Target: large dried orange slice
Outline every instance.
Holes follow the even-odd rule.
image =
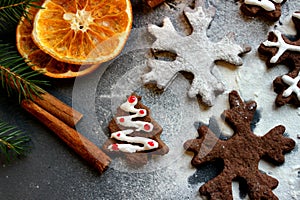
[[[125,44],[131,29],[132,19],[132,13],[130,0],[46,0],[42,6],[46,9],[40,9],[36,15],[34,22],[34,26],[32,34],[35,42],[39,48],[59,61],[75,64],[93,64],[110,60],[120,53]]]
[[[37,70],[41,72],[50,77],[57,78],[70,78],[79,76],[84,75],[94,70],[98,67],[98,64],[90,65],[78,65],[61,62],[56,60],[38,48],[35,44],[32,39],[32,35],[33,25],[32,23],[35,16],[38,11],[38,8],[32,7],[28,10],[29,14],[27,19],[23,18],[20,22],[17,27],[16,36],[16,42],[19,53],[28,61],[33,70]],[[44,1],[35,2],[36,5],[40,6]]]

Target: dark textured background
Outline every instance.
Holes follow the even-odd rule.
[[[184,185],[176,182],[176,174],[181,174],[180,169],[172,170],[172,167],[163,168],[148,172],[129,172],[109,168],[102,176],[91,168],[51,132],[21,109],[16,101],[9,98],[1,91],[0,102],[0,119],[8,122],[20,128],[28,133],[32,139],[32,149],[28,156],[0,166],[0,199],[6,200],[25,199],[97,199],[101,200],[134,199],[199,199],[198,190],[200,183],[214,177],[219,170],[214,165],[209,165],[188,176]],[[239,10],[238,5],[234,0],[211,0],[206,2],[217,7],[217,13],[207,34],[214,41],[220,40],[227,32],[232,31],[237,33],[237,41],[241,43],[259,44],[266,35],[270,24],[261,19],[249,19],[242,16]],[[161,25],[164,16],[169,16],[181,34],[188,34],[192,31],[182,14],[183,7],[189,5],[193,6],[193,0],[170,0],[153,10],[147,7],[142,0],[132,0],[134,17],[133,30],[145,27],[149,24],[156,24]],[[91,123],[88,119],[89,111],[81,107],[79,103],[94,102],[102,108],[106,104],[100,98],[90,100],[88,96],[76,96],[81,98],[75,102],[77,109],[87,115],[78,125],[78,130],[98,145],[102,145],[96,135],[87,128]],[[67,104],[72,105],[74,80],[51,80],[53,86],[47,90]],[[118,76],[118,70],[114,71],[118,67],[118,63],[127,64],[132,64],[134,58],[130,53],[120,58],[120,62],[110,62],[108,73],[104,74],[97,86],[96,95],[103,95],[113,79],[110,75]],[[97,120],[102,121],[102,110],[95,108],[98,113]],[[292,9],[286,3],[285,10],[285,15]],[[88,81],[94,75],[89,75],[82,79]],[[143,89],[139,89],[141,93],[150,94]],[[166,97],[173,94],[166,92]],[[300,1],[295,1],[299,5]],[[162,95],[161,99],[166,98]]]

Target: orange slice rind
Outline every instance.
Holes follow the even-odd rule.
[[[132,18],[132,14],[130,0],[46,0],[42,6],[45,9],[40,9],[35,16],[32,35],[35,43],[39,48],[57,60],[63,62],[80,65],[85,64],[92,64],[101,63],[112,59],[120,53],[124,46],[131,30]]]
[[[33,70],[39,71],[45,75],[50,77],[57,78],[70,78],[84,75],[89,73],[95,70],[100,64],[88,65],[78,65],[66,63],[58,61],[47,54],[40,49],[36,46],[32,39],[32,34],[33,24],[32,24],[34,17],[38,10],[37,8],[31,7],[28,11],[30,14],[27,19],[23,18],[20,22],[17,27],[16,34],[16,45],[19,52],[26,60]],[[39,6],[43,3],[41,1],[34,3]]]

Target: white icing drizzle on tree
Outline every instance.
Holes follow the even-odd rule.
[[[293,78],[287,75],[282,76],[282,78],[283,82],[289,85],[289,87],[283,92],[283,96],[286,97],[290,96],[293,92],[297,95],[298,100],[300,101],[300,89],[297,84],[300,80],[300,71],[297,76],[298,77]]]
[[[144,145],[142,146],[135,145],[129,144],[113,144],[108,147],[109,150],[114,151],[120,151],[130,153],[134,153],[138,151],[142,151],[149,150],[153,149],[158,148],[158,143],[155,141],[154,140],[142,137],[130,137],[126,135],[133,133],[135,131],[131,129],[128,130],[125,130],[113,133],[112,132],[111,138],[114,138],[120,141],[124,141],[132,143],[138,143]]]
[[[278,40],[277,42],[267,41],[263,42],[263,46],[264,45],[268,47],[278,47],[278,50],[276,54],[271,58],[270,62],[272,63],[276,63],[283,54],[287,51],[293,51],[300,52],[300,46],[299,46],[288,44],[285,42],[280,31],[276,30],[273,31],[276,36],[277,36]]]
[[[284,1],[282,0],[273,0],[273,2],[272,1],[268,0],[244,0],[245,4],[259,6],[263,8],[264,10],[269,11],[273,11],[275,10],[275,6],[274,3],[272,2],[278,3],[282,3]]]
[[[293,17],[300,19],[300,13],[295,12],[295,13],[292,14]]]
[[[134,96],[130,96],[125,103],[123,103],[120,107],[123,111],[132,113],[136,113],[133,115],[118,117],[117,118],[117,123],[123,126],[128,127],[132,127],[136,128],[136,131],[140,131],[142,130],[147,132],[151,132],[153,130],[153,126],[151,123],[140,121],[132,121],[133,118],[142,117],[146,116],[147,115],[147,111],[144,109],[137,109],[134,107],[137,103],[138,101],[136,97]]]
[[[138,102],[138,98],[134,96],[130,96],[125,103],[123,103],[120,107],[123,111],[131,113],[135,113],[136,114],[125,116],[117,117],[116,122],[120,125],[130,128],[135,128],[135,130],[131,129],[115,132],[111,134],[111,138],[113,138],[120,141],[124,141],[130,143],[142,144],[143,146],[136,145],[130,144],[112,144],[107,148],[112,151],[120,151],[124,152],[133,153],[140,151],[144,151],[154,149],[159,147],[158,143],[154,140],[148,138],[142,137],[136,137],[126,136],[136,131],[140,131],[151,132],[153,129],[153,124],[148,122],[138,121],[131,120],[138,117],[143,117],[147,115],[147,110],[143,109],[136,109],[135,106]]]

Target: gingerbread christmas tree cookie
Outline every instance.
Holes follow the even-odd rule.
[[[240,8],[242,12],[246,15],[251,16],[260,16],[264,17],[269,20],[273,21],[277,21],[280,18],[281,14],[281,5],[287,0],[242,0],[242,4]]]
[[[144,105],[140,101],[142,97],[135,95],[131,95],[126,102],[119,107],[115,118],[111,120],[108,127],[111,134],[109,139],[104,143],[103,149],[111,156],[124,157],[128,163],[135,166],[139,166],[147,164],[149,158],[154,155],[162,155],[167,154],[169,150],[167,146],[160,138],[162,132],[162,128],[150,115],[150,109]]]
[[[278,181],[274,178],[260,172],[258,166],[260,159],[267,158],[277,164],[284,163],[284,153],[291,151],[295,146],[295,142],[291,139],[284,137],[285,127],[281,125],[275,127],[262,137],[256,136],[252,131],[250,127],[251,122],[256,111],[257,103],[253,101],[247,102],[243,102],[239,95],[236,91],[232,91],[229,96],[230,109],[224,111],[225,121],[231,126],[234,131],[234,135],[229,140],[220,140],[207,126],[200,126],[198,130],[199,138],[188,140],[184,145],[185,149],[194,153],[192,161],[192,165],[196,167],[208,162],[212,162],[218,160],[222,160],[224,164],[224,168],[220,174],[200,187],[200,193],[209,197],[213,200],[228,200],[233,199],[232,192],[232,180],[242,179],[247,183],[249,199],[264,199],[273,200],[278,199],[271,190],[278,186]]]
[[[269,33],[268,40],[262,43],[258,49],[260,53],[267,56],[267,67],[273,67],[277,65],[282,64],[286,65],[289,69],[289,73],[282,76],[279,76],[273,81],[274,91],[278,94],[275,102],[277,106],[282,106],[286,104],[292,104],[298,107],[300,106],[300,75],[299,77],[300,69],[300,40],[299,36],[300,30],[300,12],[295,12],[292,16],[292,21],[294,22],[297,33],[297,40],[292,40],[290,39],[278,30],[275,30]]]

